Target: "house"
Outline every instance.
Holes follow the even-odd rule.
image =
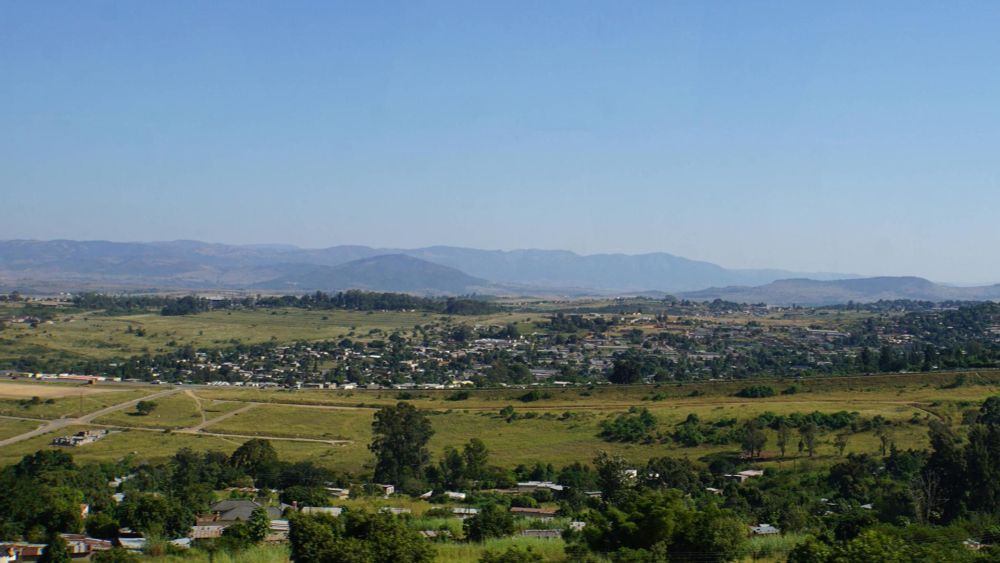
[[[540,508],[513,507],[509,510],[513,515],[518,516],[538,519],[541,520],[550,520],[556,517],[556,512],[555,510]]]
[[[193,541],[189,536],[184,538],[179,538],[171,540],[168,543],[173,546],[182,549],[190,549],[192,545]]]
[[[413,511],[409,508],[391,507],[383,507],[378,511],[385,513],[389,513],[395,515],[409,514]]]
[[[119,546],[129,551],[140,552],[145,548],[146,543],[146,539],[142,537],[135,538],[119,537],[116,541]]]
[[[564,490],[564,486],[548,481],[528,481],[524,482],[517,482],[517,488],[519,493],[530,493],[538,490],[545,489],[555,492],[560,492]]]
[[[764,523],[757,526],[751,526],[750,529],[752,535],[773,535],[780,534],[781,530],[767,523]]]
[[[207,522],[231,523],[243,521],[248,521],[254,511],[262,506],[255,501],[243,499],[230,499],[218,502],[212,505],[210,509],[212,514],[209,518],[200,519]],[[282,510],[277,507],[266,507],[266,509],[269,519],[281,518]]]
[[[449,491],[447,491],[443,494],[450,500],[464,501],[467,497],[466,493]]]
[[[284,542],[288,540],[290,529],[289,520],[279,519],[277,520],[271,520],[269,531],[265,538],[265,542],[273,543]]]
[[[395,493],[394,485],[388,484],[375,484],[374,486],[381,490],[383,495],[387,497]]]
[[[37,561],[41,556],[46,544],[40,544],[17,542],[11,542],[9,543],[0,543],[0,560],[6,557],[10,561],[15,561],[19,563],[23,561]],[[13,559],[10,558],[13,552]]]
[[[206,525],[196,525],[192,527],[189,533],[189,537],[192,539],[209,539],[221,537],[225,528],[225,526],[218,524],[208,524]]]
[[[76,534],[62,533],[61,535],[66,541],[68,549],[72,557],[88,557],[93,553],[99,551],[106,551],[112,549],[113,546],[111,541],[89,537],[82,534]]]
[[[326,491],[332,496],[338,499],[345,499],[349,497],[350,493],[350,489],[344,488],[330,487],[326,487]]]
[[[737,480],[742,483],[748,479],[753,478],[761,477],[765,474],[763,470],[745,470],[732,474],[726,474],[725,477]]]
[[[53,439],[52,445],[70,447],[77,447],[95,442],[109,434],[110,430],[89,430],[78,432],[70,436],[63,436]]]
[[[457,507],[452,509],[452,513],[458,518],[463,520],[474,516],[478,514],[479,510],[475,508]]]

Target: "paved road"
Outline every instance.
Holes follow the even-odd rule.
[[[147,396],[123,402],[89,413],[77,418],[62,418],[46,422],[34,430],[0,441],[0,447],[4,447],[70,426],[79,425],[87,425],[96,418],[124,409],[131,407],[143,400],[155,400],[179,392],[179,390],[170,389]]]

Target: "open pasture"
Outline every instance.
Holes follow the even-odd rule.
[[[37,419],[54,419],[69,416],[75,417],[107,407],[150,394],[151,389],[136,387],[41,383],[13,383],[0,381],[0,415]],[[31,397],[39,397],[38,401],[32,401]]]
[[[109,388],[93,386],[79,383],[69,383],[65,384],[55,383],[32,383],[0,382],[0,398],[10,398],[14,399],[29,398],[36,396],[44,399],[65,397],[69,396],[90,395],[113,391]]]
[[[116,316],[107,316],[98,312],[57,314],[52,321],[33,328],[26,324],[11,324],[0,335],[0,359],[11,359],[30,354],[56,358],[77,358],[104,359],[170,351],[184,345],[213,348],[240,343],[311,341],[343,338],[368,339],[372,330],[391,331],[412,329],[414,325],[434,322],[438,315],[420,312],[366,312],[337,310],[315,311],[291,308],[287,309],[216,311],[186,316],[163,316],[156,313]]]
[[[619,454],[637,463],[659,456],[683,457],[697,461],[718,453],[736,454],[741,447],[733,442],[686,447],[669,438],[691,413],[707,424],[734,419],[737,424],[762,414],[856,413],[862,421],[880,417],[888,421],[890,440],[901,448],[922,448],[927,446],[927,423],[937,418],[962,431],[961,419],[984,399],[1000,392],[991,373],[963,373],[963,383],[956,386],[957,374],[921,374],[800,380],[756,380],[752,383],[771,385],[777,392],[795,386],[795,392],[757,399],[734,396],[746,382],[724,382],[675,385],[545,389],[537,400],[521,401],[526,389],[470,390],[466,400],[446,400],[454,391],[408,391],[412,404],[428,412],[435,433],[428,448],[436,459],[448,446],[460,447],[472,437],[481,438],[490,449],[492,463],[506,467],[543,462],[559,466],[578,461],[588,462],[601,450]],[[372,458],[368,449],[374,412],[381,405],[397,403],[403,394],[393,391],[268,391],[235,388],[193,387],[157,401],[159,406],[148,416],[134,416],[128,408],[94,420],[95,424],[132,428],[71,452],[86,459],[110,461],[132,453],[142,458],[156,459],[172,454],[179,447],[231,451],[249,436],[269,437],[284,459],[309,460],[336,470],[355,472],[369,470]],[[648,443],[610,442],[601,437],[601,423],[627,411],[632,405],[647,408],[657,418],[656,439]],[[794,434],[785,460],[780,460],[775,433],[767,429],[768,440],[763,452],[765,465],[806,459],[797,450],[798,434]],[[845,453],[878,451],[881,442],[871,430],[850,433]],[[824,431],[819,434],[814,463],[832,463],[838,459],[834,441],[837,431]],[[35,438],[6,449],[0,461],[13,459],[47,445],[52,436]],[[83,396],[113,404],[150,393],[149,387]],[[79,399],[67,397],[31,408],[54,408],[62,402],[72,407]],[[515,417],[502,417],[499,410],[512,405]],[[19,417],[31,411],[10,400]],[[178,431],[200,426],[201,434]]]

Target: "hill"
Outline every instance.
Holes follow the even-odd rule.
[[[467,294],[488,289],[490,285],[488,281],[470,276],[456,269],[400,254],[390,254],[356,260],[335,266],[319,266],[301,274],[285,276],[257,284],[258,288],[290,291],[313,290],[333,291],[337,290],[358,289],[428,294]]]
[[[361,246],[337,246],[320,249],[304,249],[286,245],[230,245],[188,241],[140,243],[58,240],[48,241],[14,240],[0,242],[0,290],[157,289],[243,289],[263,287],[278,279],[288,288],[300,281],[308,285],[325,285],[322,276],[335,274],[356,282],[383,280],[384,285],[365,285],[370,289],[391,290],[402,285],[391,279],[392,261],[377,261],[368,266],[363,279],[321,269],[385,255],[403,255],[458,271],[476,280],[475,285],[488,281],[495,292],[580,294],[690,291],[715,286],[754,286],[792,277],[831,279],[849,277],[841,274],[801,274],[780,270],[734,270],[665,253],[583,255],[561,250],[525,250],[503,251],[440,246],[412,249],[392,249]]]
[[[733,286],[683,293],[679,297],[692,300],[707,300],[722,299],[728,301],[752,303],[766,303],[776,305],[826,305],[853,302],[871,302],[881,300],[907,299],[929,301],[972,300],[991,300],[1000,299],[1000,284],[980,287],[956,287],[941,285],[919,277],[875,277],[867,278],[822,281],[809,279],[790,279],[780,280],[756,287]]]

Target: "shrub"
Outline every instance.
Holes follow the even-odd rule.
[[[737,392],[735,396],[746,398],[763,398],[775,396],[775,392],[772,387],[764,385],[756,385],[744,388]]]

